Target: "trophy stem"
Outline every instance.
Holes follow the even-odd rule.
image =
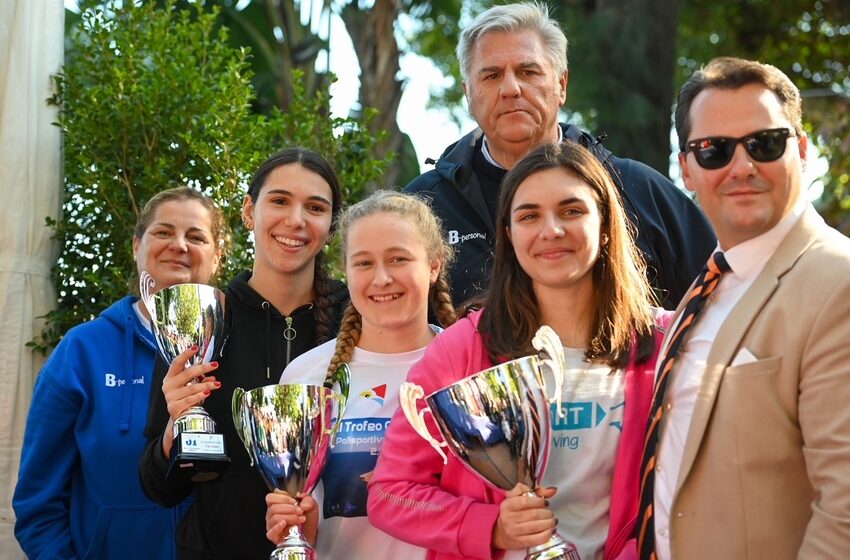
[[[580,557],[574,544],[567,541],[560,535],[556,532],[546,543],[528,549],[526,560],[580,560]]]
[[[317,560],[317,555],[313,546],[306,540],[299,525],[291,525],[288,529],[288,534],[284,539],[272,553],[269,560]]]

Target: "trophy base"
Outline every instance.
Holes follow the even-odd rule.
[[[174,453],[174,447],[172,447],[172,455],[173,459],[167,475],[167,477],[173,472],[182,472],[184,476],[188,476],[192,482],[205,482],[217,479],[226,469],[230,462],[230,458],[225,455],[220,455],[214,456],[189,453]]]
[[[526,560],[580,560],[580,557],[574,544],[567,541],[556,532],[546,543],[528,549]]]
[[[172,472],[182,472],[194,482],[204,482],[216,479],[226,469],[231,461],[225,452],[224,434],[215,433],[215,423],[202,407],[191,407],[179,418],[175,421],[173,431],[174,437],[171,450],[171,463],[166,476],[170,476]]]

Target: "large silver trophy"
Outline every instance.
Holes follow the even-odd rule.
[[[148,272],[142,272],[140,280],[141,300],[151,316],[152,329],[160,352],[166,362],[170,365],[178,355],[195,344],[200,350],[187,362],[187,366],[214,361],[220,354],[228,335],[225,294],[212,286],[195,283],[178,284],[153,292],[155,281]],[[198,405],[185,410],[173,423],[171,457],[168,475],[177,470],[188,474],[193,481],[201,482],[217,478],[230,462],[225,449],[224,436],[216,431],[216,424],[203,407]]]
[[[542,326],[534,336],[533,345],[542,355],[519,358],[474,374],[424,397],[427,404],[420,412],[416,402],[425,396],[422,387],[412,383],[402,383],[400,397],[401,407],[406,417],[418,434],[430,443],[447,463],[447,458],[442,448],[446,447],[473,473],[487,483],[502,490],[511,490],[519,481],[533,489],[539,487],[547,465],[551,441],[550,413],[542,367],[548,366],[555,379],[555,398],[560,412],[560,396],[566,367],[563,347],[556,333],[549,326]],[[558,559],[580,560],[574,545],[555,533],[548,542],[528,550],[526,560]],[[431,436],[423,418],[427,411],[433,416],[445,441],[440,441]]]
[[[265,386],[248,391],[238,388],[234,391],[232,401],[234,423],[250,457],[270,491],[281,490],[294,497],[311,493],[320,478],[341,422],[348,396],[348,368],[341,369],[346,377],[340,380],[342,393],[317,385],[298,384]],[[284,539],[271,554],[271,560],[315,560],[317,555],[298,525],[290,525]]]

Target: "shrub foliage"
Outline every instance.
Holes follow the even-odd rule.
[[[132,231],[143,202],[160,190],[188,184],[213,197],[224,211],[233,232],[231,246],[220,277],[226,279],[251,264],[251,246],[238,214],[251,172],[270,154],[287,146],[302,145],[322,153],[336,166],[348,201],[359,199],[367,183],[378,179],[388,161],[369,158],[376,140],[366,129],[372,114],[361,120],[328,118],[329,97],[322,92],[308,98],[297,76],[294,100],[286,114],[258,115],[250,111],[254,97],[247,50],[228,46],[226,28],[217,24],[218,12],[205,13],[198,9],[176,9],[172,0],[157,8],[156,3],[83,3],[81,16],[67,36],[65,65],[55,78],[56,94],[48,101],[60,107],[58,123],[64,138],[64,198],[62,218],[47,220],[62,248],[52,274],[58,296],[57,308],[48,314],[45,330],[31,345],[42,351],[49,350],[70,327],[90,319],[129,291],[136,272],[132,254]]]

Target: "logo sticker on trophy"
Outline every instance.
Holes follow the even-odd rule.
[[[418,412],[417,402],[425,395],[421,386],[407,382],[402,384],[400,392],[401,407],[407,419],[418,434],[432,445],[447,463],[447,457],[441,448],[447,447],[468,470],[493,487],[507,491],[521,482],[534,490],[539,487],[547,465],[551,443],[550,409],[542,367],[548,367],[555,378],[555,396],[550,401],[557,400],[559,413],[561,389],[566,369],[563,347],[556,333],[545,324],[537,331],[532,342],[539,354],[516,359],[476,373],[424,397],[427,406]],[[556,532],[548,542],[528,550],[526,560],[580,560],[576,548]],[[439,441],[431,436],[424,418],[426,411],[432,415],[445,441]]]
[[[147,271],[141,273],[140,284],[141,300],[149,312],[153,331],[159,351],[166,362],[170,365],[178,355],[195,344],[200,350],[188,360],[187,366],[211,362],[220,355],[228,334],[225,294],[212,286],[195,283],[177,284],[151,293],[155,286],[155,279]],[[231,461],[225,451],[224,435],[216,432],[216,423],[200,404],[187,409],[173,422],[173,439],[168,476],[177,469],[189,473],[194,483],[216,479]]]
[[[270,491],[281,490],[293,497],[310,494],[318,483],[341,423],[347,401],[351,375],[344,364],[336,373],[335,380],[340,385],[340,392],[336,392],[327,387],[303,384],[269,385],[248,391],[238,388],[233,392],[232,405],[234,425],[250,457]],[[271,554],[271,560],[317,560],[316,551],[304,536],[300,526],[290,525],[285,538]]]

